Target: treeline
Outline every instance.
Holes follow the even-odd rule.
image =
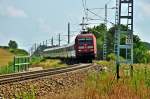
[[[97,42],[98,56],[100,58],[104,57],[102,56],[103,50],[104,34],[107,33],[107,58],[109,61],[110,56],[114,58],[116,56],[112,56],[114,52],[115,34],[115,26],[112,27],[107,30],[105,24],[101,24],[97,26],[95,26],[92,28],[88,28],[88,31],[92,32],[96,37],[97,38]],[[134,47],[134,63],[149,63],[150,61],[150,52],[149,54],[150,48],[150,43],[146,42],[142,42],[138,35],[133,35]],[[126,37],[124,33],[122,33],[121,36],[121,44],[125,44]],[[120,27],[121,31],[125,31],[127,30],[127,26],[121,25]],[[125,50],[122,50],[121,53],[120,53],[123,58],[125,58]]]
[[[17,42],[12,40],[10,40],[8,44],[8,46],[0,46],[0,48],[7,49],[8,50],[12,53],[19,56],[22,55],[20,56],[25,55],[29,55],[29,54],[26,50],[22,49],[19,49],[18,46]]]

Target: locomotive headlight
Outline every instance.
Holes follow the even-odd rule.
[[[86,48],[95,48],[93,46],[89,46]]]
[[[80,52],[81,52],[81,50],[77,50]]]

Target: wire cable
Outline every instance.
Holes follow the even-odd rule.
[[[98,17],[103,21],[106,19],[93,12],[88,9],[87,10],[87,11],[93,14]],[[106,21],[114,25],[115,23],[112,22],[107,20]]]
[[[87,20],[85,21],[88,21],[87,16],[88,18],[88,11],[86,10],[87,8],[87,4],[86,0],[82,0],[83,12],[84,10],[85,17],[83,17]]]

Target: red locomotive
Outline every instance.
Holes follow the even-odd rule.
[[[54,58],[61,58],[65,59],[63,58],[72,59],[76,59],[80,61],[81,60],[85,60],[85,61],[87,60],[91,62],[92,62],[92,58],[93,59],[96,57],[97,53],[96,39],[94,35],[94,34],[86,32],[84,34],[82,31],[82,34],[77,35],[75,39],[75,43],[70,44],[62,46],[52,48],[48,48],[44,50],[43,51],[41,55],[41,56],[45,57]]]
[[[91,33],[87,33],[85,34],[81,34],[77,35],[77,37],[75,39],[75,50],[76,58],[79,59],[87,59],[91,60],[95,58],[97,54],[96,38],[92,33]]]

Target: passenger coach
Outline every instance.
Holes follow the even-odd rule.
[[[48,48],[43,51],[41,55],[41,56],[45,57],[56,58],[75,58],[81,60],[91,60],[95,58],[97,54],[96,38],[95,37],[92,33],[87,33],[85,34],[80,34],[76,36],[75,41],[74,43],[66,45],[60,47]]]

